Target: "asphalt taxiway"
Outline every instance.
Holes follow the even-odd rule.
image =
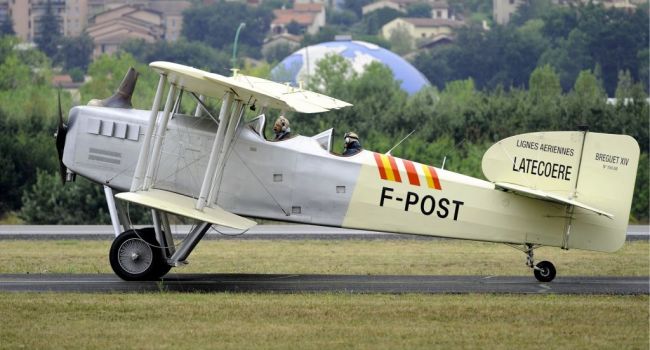
[[[562,276],[549,283],[541,283],[536,281],[533,276],[430,276],[362,275],[309,275],[287,274],[170,274],[159,281],[139,282],[126,282],[111,274],[14,274],[0,276],[0,291],[11,292],[72,292],[93,293],[124,292],[160,292],[165,291],[184,292],[303,293],[329,292],[358,293],[396,293],[457,294],[480,293],[499,294],[588,294],[611,295],[648,295],[650,290],[650,281],[648,277],[580,277]]]
[[[282,225],[276,224],[263,224],[254,227],[244,233],[230,228],[213,228],[207,232],[205,239],[235,239],[239,240],[254,239],[268,239],[301,240],[305,239],[334,240],[431,240],[444,239],[438,237],[401,234],[309,225],[297,224]],[[84,239],[107,240],[114,239],[115,235],[112,226],[108,225],[0,225],[0,240],[5,239]],[[646,225],[629,225],[626,232],[627,240],[650,240],[650,227]],[[172,232],[176,238],[184,238],[190,230],[192,226],[184,225],[172,225]]]

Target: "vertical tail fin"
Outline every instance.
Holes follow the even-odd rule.
[[[616,251],[624,243],[633,194],[639,155],[639,145],[631,136],[584,132],[542,132],[517,135],[505,139],[492,146],[484,155],[482,165],[485,176],[492,182],[515,184],[568,199],[575,200],[614,215],[612,219],[577,208],[568,212],[567,225],[570,229],[570,236],[567,234],[565,247],[604,251]]]

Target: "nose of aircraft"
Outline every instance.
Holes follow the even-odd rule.
[[[93,106],[115,108],[132,108],[131,100],[139,74],[132,66],[127,72],[115,94],[105,99],[101,100],[93,99],[87,105]],[[63,185],[67,180],[68,170],[63,161],[64,149],[68,130],[68,126],[64,123],[61,102],[61,94],[59,89],[58,98],[58,108],[59,120],[57,130],[55,134],[56,144],[59,160],[59,171]]]

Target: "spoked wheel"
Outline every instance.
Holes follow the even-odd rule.
[[[122,233],[113,241],[109,255],[110,264],[114,272],[121,278],[128,281],[153,280],[158,279],[167,273],[171,268],[166,261],[162,249],[155,246],[159,245],[155,238],[155,232],[153,228],[147,228],[138,230],[129,230]]]
[[[556,270],[554,266],[551,262],[547,261],[540,261],[536,266],[534,270],[534,274],[537,280],[541,282],[550,282],[555,278],[556,274]]]

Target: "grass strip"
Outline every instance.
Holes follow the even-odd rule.
[[[0,348],[57,349],[67,348],[106,349],[138,348],[145,349],[368,349],[441,349],[456,348],[479,349],[648,349],[648,296],[583,296],[535,295],[512,296],[490,295],[423,295],[273,294],[182,294],[161,292],[150,294],[49,294],[0,293]]]
[[[365,240],[307,240],[303,241],[283,240],[212,240],[201,242],[190,258],[190,265],[172,270],[179,273],[261,273],[348,274],[465,275],[528,275],[532,272],[525,264],[525,255],[515,249],[499,244],[452,240],[423,241]],[[1,240],[0,245],[0,273],[112,273],[108,261],[109,241],[97,241],[79,240],[57,241]],[[536,260],[550,260],[555,264],[560,276],[580,275],[593,276],[648,276],[650,272],[650,244],[646,241],[630,241],[617,253],[605,253],[576,250],[564,251],[557,248],[541,248],[536,251]]]

